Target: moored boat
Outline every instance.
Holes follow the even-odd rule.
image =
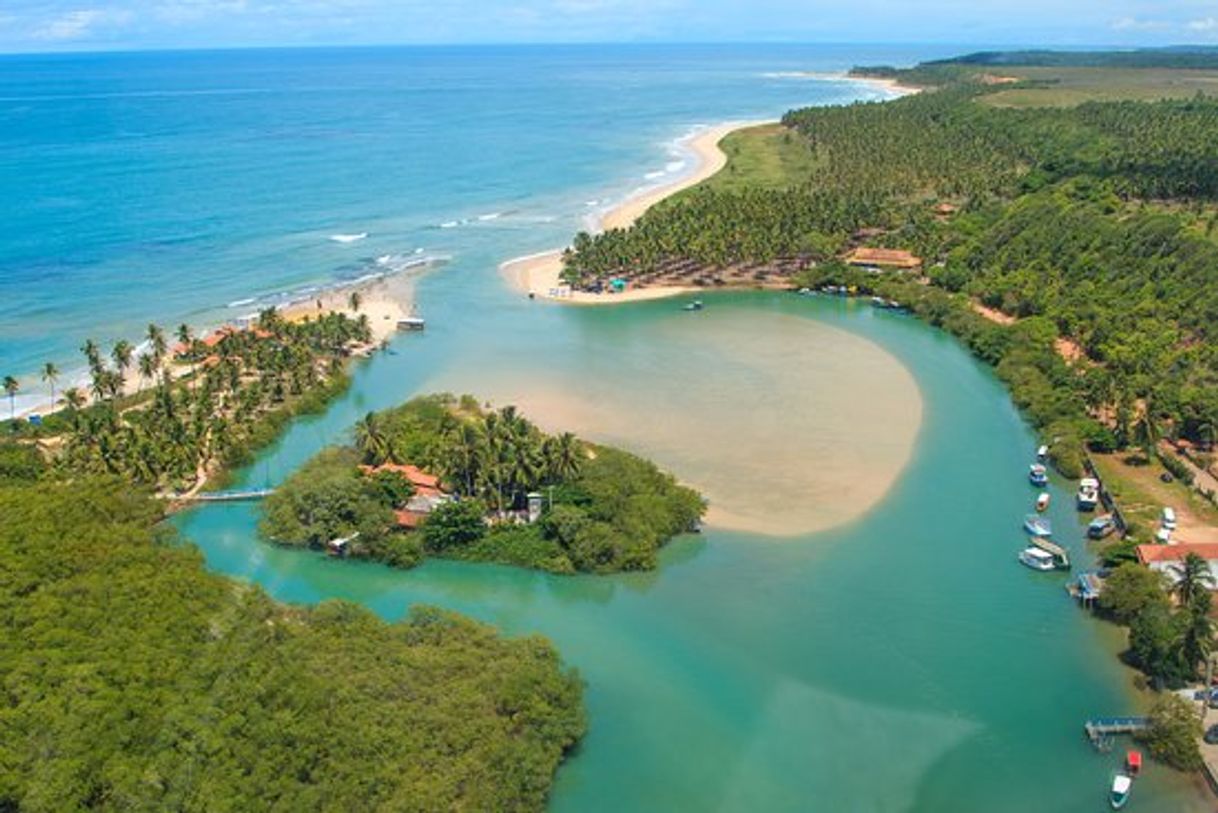
[[[1038,461],[1044,462],[1048,456],[1048,445],[1040,445],[1037,450],[1037,457]]]
[[[1100,484],[1098,480],[1093,478],[1084,478],[1080,481],[1077,496],[1077,506],[1079,511],[1087,511],[1094,510],[1099,500],[1099,492]]]
[[[683,306],[683,310],[688,311],[698,311],[703,309],[703,304],[701,300],[696,300]]]
[[[1109,799],[1111,807],[1115,810],[1121,809],[1126,805],[1129,800],[1132,788],[1132,778],[1123,773],[1118,773],[1113,779]]]
[[[1116,529],[1116,524],[1114,518],[1110,515],[1102,515],[1095,518],[1089,523],[1087,531],[1087,536],[1092,539],[1102,539],[1113,533]]]
[[[1037,463],[1030,466],[1029,471],[1029,479],[1032,484],[1039,487],[1045,486],[1048,482],[1047,468],[1042,464]]]
[[[1140,751],[1136,750],[1129,750],[1126,755],[1126,773],[1132,778],[1136,778],[1140,773],[1142,765],[1142,755]]]
[[[1053,555],[1037,547],[1028,547],[1021,551],[1018,556],[1019,561],[1026,566],[1034,570],[1041,572],[1046,572],[1054,570],[1057,568]]]
[[[1037,537],[1048,537],[1052,536],[1051,522],[1048,518],[1035,514],[1030,514],[1025,517],[1023,528],[1031,535]]]
[[[1039,494],[1036,503],[1037,512],[1044,512],[1049,507],[1051,496],[1048,492],[1043,492]]]

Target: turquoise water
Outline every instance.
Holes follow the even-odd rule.
[[[241,476],[250,483],[273,484],[326,444],[343,439],[358,416],[453,380],[474,391],[484,381],[504,399],[559,382],[572,397],[572,428],[585,423],[579,406],[607,390],[639,426],[612,438],[645,454],[670,454],[650,425],[688,408],[708,427],[695,455],[674,458],[677,474],[693,482],[715,476],[769,425],[804,426],[810,402],[838,410],[889,390],[848,368],[833,374],[805,358],[810,340],[829,358],[855,351],[840,336],[860,337],[894,356],[916,380],[923,415],[909,462],[888,496],[861,517],[828,530],[784,539],[712,529],[668,547],[659,572],[624,576],[559,578],[501,567],[432,563],[409,573],[272,548],[255,540],[256,505],[211,506],[175,520],[217,571],[253,581],[285,601],[351,598],[392,620],[420,601],[460,610],[516,634],[545,633],[587,680],[590,735],[559,773],[551,808],[560,811],[685,810],[1102,811],[1113,758],[1094,754],[1080,733],[1083,718],[1136,708],[1108,632],[1071,606],[1058,575],[1036,575],[1016,564],[1020,520],[1034,497],[1023,476],[1035,442],[994,378],[949,338],[914,321],[846,301],[746,293],[714,296],[693,320],[668,301],[605,309],[560,308],[528,301],[504,288],[495,267],[506,258],[564,243],[594,207],[649,182],[649,172],[682,172],[667,145],[696,124],[780,114],[790,104],[843,101],[873,92],[857,86],[773,76],[790,70],[839,70],[855,62],[912,61],[936,52],[767,47],[709,48],[438,49],[4,58],[0,63],[0,188],[10,204],[0,228],[0,369],[23,372],[49,358],[66,364],[83,338],[133,336],[147,320],[217,322],[275,296],[376,271],[378,256],[450,255],[450,263],[420,279],[418,294],[429,328],[356,368],[352,390],[322,416],[301,420]],[[1153,766],[1130,809],[1152,811],[1205,809],[1188,784]],[[721,393],[767,381],[785,362],[809,399],[756,397],[747,411]],[[750,347],[768,347],[765,359],[714,358],[724,324],[756,324]],[[1081,530],[1063,486],[1051,512],[1065,542],[1081,556]],[[860,421],[848,438],[863,449],[876,429]],[[836,461],[811,452],[803,465],[833,467]],[[367,231],[367,239],[343,245],[328,238]]]
[[[119,338],[138,339],[149,321],[214,325],[320,286],[391,270],[425,257],[448,257],[455,271],[467,273],[487,260],[564,243],[596,207],[689,168],[671,144],[693,127],[737,118],[776,117],[792,106],[880,97],[873,87],[782,76],[790,71],[840,71],[857,62],[910,62],[943,48],[837,48],[787,46],[571,47],[335,49],[0,57],[0,290],[0,374],[20,375],[28,398],[41,384],[32,374],[49,360],[68,370],[83,366],[77,349],[90,336],[107,345]],[[367,239],[342,244],[331,237],[364,233]]]
[[[1071,605],[1060,575],[1037,575],[1016,564],[1021,519],[1035,495],[1024,477],[1035,443],[998,383],[949,338],[915,321],[839,300],[745,293],[709,297],[706,314],[746,314],[778,344],[792,336],[786,317],[830,325],[877,342],[912,371],[923,397],[924,415],[914,457],[890,495],[868,514],[845,526],[789,540],[710,530],[670,547],[659,572],[608,578],[559,578],[499,567],[433,563],[408,573],[272,548],[253,540],[256,506],[213,507],[181,516],[181,530],[202,548],[212,569],[256,581],[286,601],[350,598],[394,619],[418,601],[454,608],[519,634],[542,631],[587,678],[591,731],[576,755],[560,770],[552,806],[556,810],[1102,810],[1113,757],[1094,754],[1080,730],[1086,716],[1132,710],[1129,682],[1096,624]],[[436,322],[425,337],[407,337],[358,372],[353,392],[323,417],[301,422],[246,475],[249,482],[273,482],[323,445],[341,438],[361,412],[402,400],[451,367],[500,375],[503,357],[486,349],[499,336],[510,342],[522,389],[544,368],[580,390],[589,375],[609,377],[625,390],[698,398],[647,360],[654,351],[648,341],[687,317],[670,301],[603,309],[564,308],[528,303],[499,288],[463,303],[466,281],[441,273],[423,280],[421,294]],[[1174,811],[1204,808],[1186,784],[1157,767],[1138,785],[1138,810]],[[1082,530],[1065,489],[1054,489],[1053,517],[1065,542],[1082,558]],[[725,433],[705,438],[709,446],[749,442],[724,419]],[[588,346],[615,348],[591,374],[584,355]]]

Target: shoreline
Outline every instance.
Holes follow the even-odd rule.
[[[719,172],[727,163],[727,155],[718,147],[722,140],[736,131],[776,123],[775,119],[726,122],[700,130],[681,140],[680,145],[692,154],[694,165],[691,171],[668,182],[639,190],[597,217],[594,232],[629,228],[653,206],[678,193],[703,182]],[[658,299],[701,290],[692,286],[659,286],[627,289],[621,292],[600,294],[572,290],[560,280],[564,248],[544,251],[512,259],[500,265],[500,273],[512,287],[530,297],[581,305],[618,303]]]
[[[712,177],[727,165],[728,157],[718,145],[729,135],[740,130],[778,123],[778,118],[748,121],[729,121],[701,129],[678,141],[678,146],[692,154],[694,166],[691,171],[668,182],[638,190],[596,217],[591,232],[596,233],[630,227],[653,206]],[[512,288],[531,297],[569,304],[588,305],[614,304],[660,299],[704,290],[695,286],[654,286],[639,288],[628,287],[617,293],[595,293],[575,291],[561,281],[563,247],[510,259],[499,266],[500,273]],[[904,85],[894,78],[852,76],[848,73],[797,72],[786,75],[812,79],[863,84],[883,90],[893,99],[922,92],[922,88]]]
[[[417,267],[329,286],[307,297],[300,297],[281,304],[267,306],[279,311],[287,321],[295,322],[333,313],[341,313],[348,316],[367,315],[372,333],[372,347],[378,348],[397,334],[397,320],[408,315],[414,306],[414,283],[420,273],[430,269],[433,263]],[[63,410],[61,394],[71,389],[89,390],[90,383],[87,371],[82,367],[63,372],[62,385],[56,387],[57,402],[51,404],[49,389],[32,389],[19,395],[13,418],[17,420],[48,416]],[[122,396],[129,397],[149,388],[150,383],[142,379],[133,364],[124,377]],[[197,365],[175,363],[168,358],[161,368],[174,380],[193,373]],[[236,317],[219,324],[191,325],[201,337],[236,324],[245,317]],[[358,292],[362,299],[358,315],[350,308],[349,297]],[[134,341],[136,356],[146,349],[147,340]],[[19,403],[24,399],[28,399],[26,406]]]

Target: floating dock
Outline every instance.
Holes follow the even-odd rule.
[[[1084,729],[1088,738],[1097,750],[1106,751],[1111,748],[1112,738],[1119,735],[1133,734],[1149,728],[1150,720],[1146,717],[1111,717],[1109,718],[1096,718],[1088,720],[1084,723]]]

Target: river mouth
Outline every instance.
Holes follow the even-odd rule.
[[[555,347],[523,365],[510,345],[490,349],[476,369],[457,364],[435,375],[425,389],[473,393],[497,404],[512,403],[548,431],[572,431],[591,440],[622,446],[650,458],[705,494],[711,504],[706,521],[713,527],[778,537],[795,537],[835,527],[861,516],[882,499],[910,461],[922,420],[922,399],[914,378],[898,359],[868,339],[814,319],[778,312],[758,313],[755,309],[712,296],[705,311],[685,314],[676,303],[654,303],[619,312],[625,322],[646,318],[646,329],[633,336],[608,330],[598,344],[593,337]]]

